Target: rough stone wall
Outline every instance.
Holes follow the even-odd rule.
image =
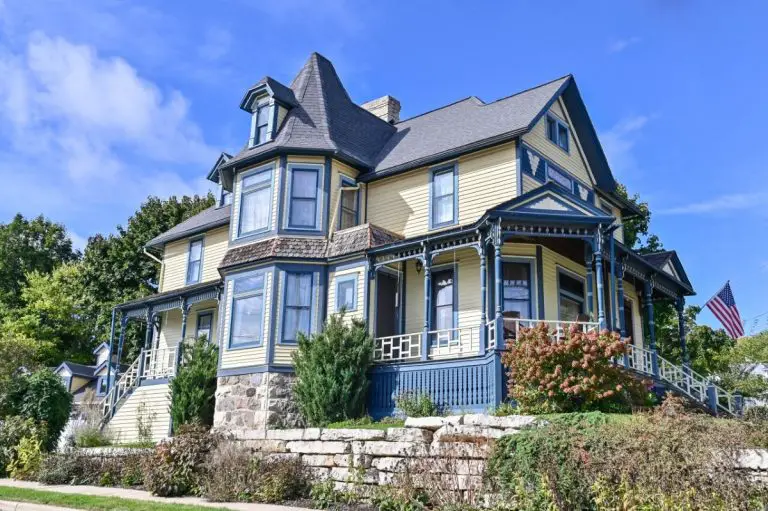
[[[295,377],[290,374],[274,373],[256,373],[234,376],[218,377],[215,397],[216,403],[214,418],[214,428],[238,436],[248,431],[272,428],[299,427],[303,425],[297,408],[292,398],[292,387]]]
[[[523,427],[536,427],[537,419],[529,416],[490,417],[481,414],[408,419],[404,427],[384,430],[366,429],[323,429],[319,428],[258,430],[232,432],[232,438],[268,457],[300,459],[309,469],[315,479],[332,479],[340,488],[352,485],[357,489],[379,485],[400,484],[403,477],[409,477],[412,484],[424,486],[439,484],[441,488],[454,491],[474,491],[480,488],[487,458],[493,441],[503,436],[518,433]]]

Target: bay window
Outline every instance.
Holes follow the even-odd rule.
[[[252,234],[269,230],[272,207],[272,169],[268,167],[243,176],[241,186],[240,211],[239,215],[238,236]]]
[[[233,296],[231,310],[231,325],[229,343],[230,348],[256,347],[262,344],[264,304],[264,285],[265,277],[263,273],[237,278],[233,285]]]
[[[292,228],[313,229],[319,228],[318,223],[318,215],[319,169],[308,167],[296,167],[291,169],[291,183],[288,227]]]
[[[309,334],[311,329],[311,318],[312,286],[313,274],[310,272],[302,272],[298,273],[286,272],[285,295],[282,341],[288,343],[294,343],[297,341],[299,332],[305,334]]]

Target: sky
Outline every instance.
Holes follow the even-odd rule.
[[[220,0],[216,2],[85,0],[0,0],[0,223],[16,214],[43,215],[66,225],[77,247],[83,248],[91,234],[114,232],[150,193],[163,197],[206,192],[211,186],[204,178],[220,151],[237,152],[247,141],[250,118],[237,107],[246,89],[266,74],[288,84],[313,50],[331,58],[353,100],[361,103],[390,93],[401,101],[403,119],[471,95],[490,101],[570,73],[574,75],[617,179],[651,205],[651,231],[660,236],[665,248],[676,249],[698,294],[687,302],[702,305],[729,279],[748,331],[768,328],[768,310],[762,290],[768,286],[768,129],[768,98],[764,92],[768,74],[768,3],[671,0],[568,2],[500,1],[380,2],[345,0]],[[714,325],[717,320],[705,309],[699,320]]]

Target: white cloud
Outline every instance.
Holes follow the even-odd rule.
[[[695,202],[663,209],[659,209],[656,213],[670,215],[699,214],[717,213],[750,210],[762,208],[768,200],[768,193],[764,192],[756,192],[752,193],[728,194],[719,196],[703,201]]]
[[[88,238],[81,236],[73,231],[69,230],[67,234],[72,242],[72,245],[75,250],[79,250],[82,252],[86,247],[88,242]]]
[[[201,177],[218,153],[206,143],[201,129],[190,117],[190,104],[179,91],[164,91],[141,75],[125,59],[100,56],[94,48],[38,32],[31,35],[25,47],[15,50],[0,45],[0,102],[0,177],[6,184],[0,192],[3,210],[45,214],[57,218],[95,211],[95,205],[132,211],[149,193],[161,196],[189,194],[207,190]]]
[[[613,54],[622,52],[630,46],[640,43],[642,40],[640,37],[635,36],[627,38],[621,39],[616,39],[610,42],[607,48],[608,53]]]
[[[608,130],[600,133],[599,138],[613,172],[621,176],[637,170],[638,165],[633,151],[643,129],[656,115],[637,115],[624,118]]]

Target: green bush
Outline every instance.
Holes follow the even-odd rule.
[[[30,437],[23,437],[20,441],[16,449],[16,456],[8,466],[8,472],[11,478],[21,480],[31,480],[35,478],[39,468],[43,459],[42,440],[38,438]]]
[[[3,417],[16,416],[33,419],[36,423],[46,423],[46,436],[43,443],[43,448],[48,451],[54,448],[60,434],[68,420],[71,412],[72,396],[63,385],[61,378],[48,369],[42,369],[30,374],[19,375],[10,381],[0,394],[0,413]]]
[[[293,357],[295,373],[297,378],[293,390],[296,401],[305,420],[313,426],[324,426],[329,423],[361,417],[364,413],[368,385],[367,372],[372,361],[373,343],[364,323],[354,318],[349,325],[344,320],[343,315],[331,315],[325,325],[323,331],[310,337],[299,334],[298,348]]]
[[[512,346],[502,356],[502,361],[508,369],[508,392],[524,413],[550,413],[597,410],[609,412],[630,412],[632,405],[646,405],[651,381],[642,382],[612,362],[612,358],[621,356],[628,351],[627,341],[619,338],[618,334],[605,332],[584,332],[574,329],[565,332],[565,339],[553,343],[548,326],[542,323],[532,328],[523,328]]]
[[[745,421],[757,423],[768,423],[768,406],[753,406],[745,410],[743,417]]]
[[[58,485],[62,484],[116,486],[133,487],[142,485],[144,481],[142,468],[143,460],[149,455],[144,452],[138,452],[126,454],[95,456],[83,454],[75,450],[60,454],[58,453],[46,456],[42,462],[37,475],[37,480],[44,484]]]
[[[172,496],[195,495],[201,493],[204,466],[209,454],[218,443],[219,439],[216,435],[209,433],[207,427],[196,425],[185,425],[180,427],[177,436],[160,443],[156,446],[152,454],[145,459],[143,464],[145,484],[147,490],[156,495],[166,497]]]
[[[522,431],[518,434],[504,437],[497,442],[487,467],[486,477],[492,491],[500,492],[506,502],[537,501],[536,507],[517,507],[512,509],[747,509],[751,501],[768,498],[765,486],[741,474],[737,461],[742,449],[755,446],[748,426],[741,422],[716,420],[701,414],[688,415],[676,399],[668,399],[655,414],[626,416],[605,415],[598,412],[549,417],[549,426]]]
[[[217,380],[218,350],[216,345],[208,342],[203,335],[190,344],[183,344],[183,361],[170,384],[171,396],[171,403],[170,412],[174,429],[185,424],[198,424],[212,426],[215,407],[215,393]]]
[[[0,476],[6,476],[11,465],[16,461],[18,453],[18,448],[21,441],[26,438],[28,439],[43,440],[47,437],[44,426],[38,425],[33,419],[14,416],[8,418],[0,424]]]
[[[112,444],[112,438],[108,431],[103,429],[96,425],[86,424],[76,429],[74,435],[75,445],[81,448],[98,447],[107,446]]]
[[[428,394],[415,392],[411,391],[407,391],[395,397],[395,403],[397,408],[407,417],[427,417],[440,415],[441,411]]]

